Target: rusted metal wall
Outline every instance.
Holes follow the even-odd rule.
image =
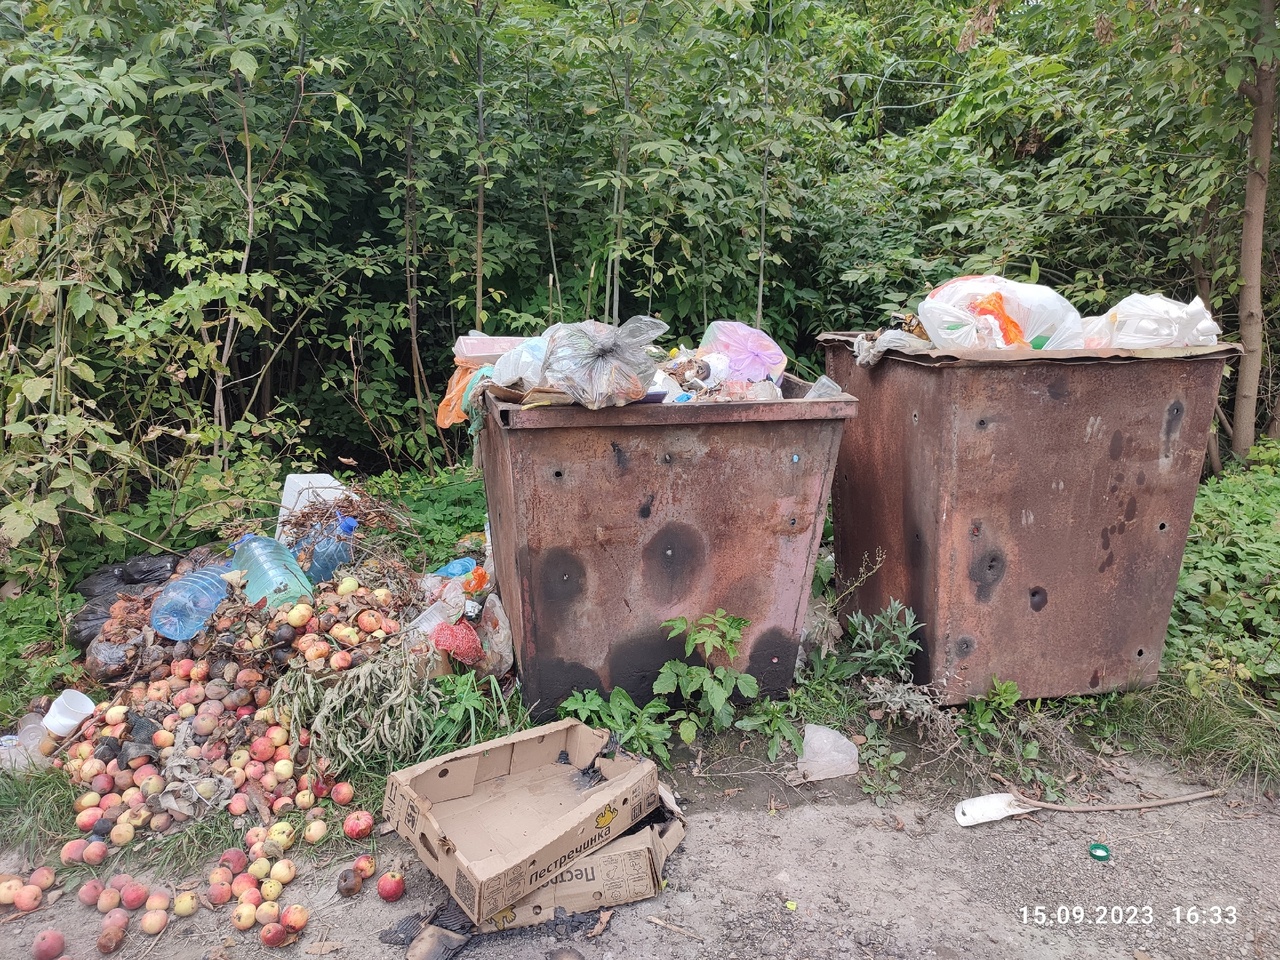
[[[498,587],[509,615],[526,699],[544,717],[573,689],[624,687],[640,704],[648,701],[661,664],[685,656],[681,640],[669,640],[662,621],[681,615],[693,619],[718,609],[750,620],[734,666],[755,676],[764,692],[781,693],[791,680],[842,429],[857,406],[852,398],[692,404],[637,404],[595,412],[579,407],[522,408],[490,399],[480,442]]]
[[[863,555],[884,548],[884,566],[846,601],[845,610],[879,611],[892,596],[910,605],[924,623],[915,680],[939,685],[945,701],[955,703],[988,693],[993,677],[1015,681],[1025,698],[1095,693],[1150,684],[1157,674],[1223,365],[1234,348],[1151,356],[1119,353],[1097,358],[963,359],[942,355],[907,358],[889,354],[872,369],[857,367],[844,334],[825,337],[828,375],[863,401],[860,416],[845,431],[833,491],[838,582],[856,573]]]

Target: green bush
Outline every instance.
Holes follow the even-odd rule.
[[[9,727],[27,711],[27,705],[33,697],[51,693],[77,680],[83,673],[75,661],[79,653],[65,643],[60,618],[80,603],[81,598],[73,594],[56,598],[47,592],[31,591],[0,603],[0,729]]]
[[[1189,690],[1197,696],[1219,684],[1233,684],[1280,702],[1280,444],[1268,442],[1255,448],[1252,468],[1237,466],[1204,484],[1199,490],[1169,627],[1166,660],[1184,673]]]

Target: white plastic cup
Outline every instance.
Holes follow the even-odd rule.
[[[43,721],[44,728],[54,737],[61,738],[68,736],[93,712],[94,705],[91,699],[78,691],[69,689],[63,691],[53,703]]]

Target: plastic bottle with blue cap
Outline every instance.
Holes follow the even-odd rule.
[[[353,535],[358,526],[358,520],[353,517],[345,517],[338,513],[338,522],[333,532],[314,540],[311,561],[307,574],[313,584],[331,580],[338,567],[351,563],[354,553]],[[296,557],[301,547],[296,545],[294,552]]]

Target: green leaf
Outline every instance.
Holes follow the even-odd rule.
[[[681,740],[687,745],[692,744],[697,735],[698,729],[696,723],[690,719],[686,719],[680,723],[678,730]]]
[[[728,694],[725,688],[717,684],[708,684],[706,691],[707,699],[714,712],[719,712],[726,702],[728,698]]]
[[[253,83],[258,69],[258,64],[255,58],[245,50],[236,50],[231,54],[230,65],[233,70],[238,70],[248,82]]]
[[[756,698],[759,694],[759,689],[757,679],[748,674],[742,674],[738,676],[737,684],[738,690],[745,696],[749,698]]]
[[[47,377],[32,377],[23,381],[21,389],[23,394],[30,404],[37,404],[52,388],[52,380]]]
[[[660,672],[653,686],[653,692],[655,695],[673,693],[677,689],[678,679],[676,675],[671,671],[664,667]]]
[[[45,499],[36,502],[32,506],[31,511],[35,518],[47,524],[56,526],[60,524],[60,519],[57,508],[57,503],[50,499]]]

